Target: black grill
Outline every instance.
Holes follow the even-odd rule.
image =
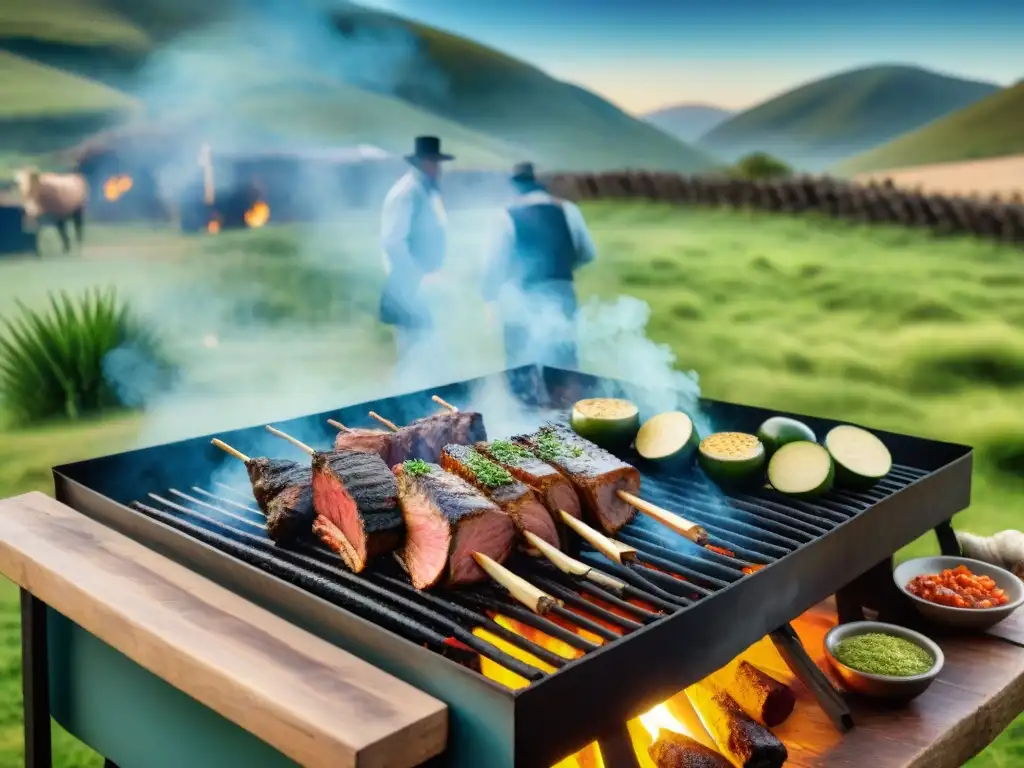
[[[640,514],[615,537],[638,550],[636,563],[615,563],[585,545],[577,557],[628,586],[615,592],[564,574],[545,561],[517,555],[506,566],[564,604],[542,617],[514,602],[502,589],[488,585],[447,593],[419,594],[389,557],[362,574],[350,574],[333,553],[313,543],[285,552],[271,543],[248,487],[215,479],[222,457],[201,438],[55,469],[59,499],[178,559],[447,701],[454,712],[450,764],[467,766],[485,743],[493,765],[549,765],[731,660],[747,646],[780,627],[969,503],[970,450],[964,447],[879,432],[897,462],[888,478],[864,493],[834,491],[813,502],[795,501],[766,490],[725,495],[698,471],[670,478],[644,474],[642,497],[705,527],[709,546],[699,546]],[[334,438],[326,418],[360,425],[370,409],[404,422],[435,411],[432,391],[459,406],[468,404],[475,387],[504,380],[524,403],[549,412],[588,395],[632,394],[613,382],[552,369],[523,369],[494,379],[472,381],[285,422],[282,429],[306,436],[322,430],[321,448]],[[770,413],[757,409],[708,401],[704,407],[716,429],[751,431]],[[583,652],[579,659],[567,660],[493,621],[498,614],[520,621]],[[481,656],[521,676],[525,688],[512,692],[479,673]],[[471,632],[476,626],[536,657],[543,665],[526,664]],[[243,451],[267,444],[261,426],[221,436]],[[821,435],[834,423],[801,416]],[[282,441],[274,455],[288,455],[289,446]]]

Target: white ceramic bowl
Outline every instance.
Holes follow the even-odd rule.
[[[836,626],[826,634],[824,641],[826,659],[849,690],[867,696],[901,702],[910,700],[924,692],[937,677],[944,665],[944,654],[939,646],[921,633],[896,625],[871,621],[860,621]],[[835,657],[835,648],[842,640],[867,633],[880,633],[905,639],[925,649],[934,659],[932,669],[919,675],[900,677],[867,673],[848,667]]]
[[[1024,582],[1005,569],[969,558],[950,556],[933,556],[913,559],[903,563],[894,570],[893,577],[896,584],[924,617],[938,624],[965,629],[987,629],[1006,618],[1024,603]],[[916,576],[937,574],[944,570],[954,568],[964,564],[973,574],[988,576],[994,580],[998,587],[1004,590],[1009,602],[1005,605],[988,609],[976,608],[959,608],[940,605],[915,596],[907,590],[907,586]]]

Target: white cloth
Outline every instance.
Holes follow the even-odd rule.
[[[398,180],[388,193],[383,203],[381,219],[381,235],[385,273],[389,275],[393,272],[414,283],[419,281],[423,275],[437,271],[443,263],[446,245],[448,220],[441,196],[435,184],[417,169],[413,168]]]

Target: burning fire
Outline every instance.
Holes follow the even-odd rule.
[[[221,229],[221,224],[218,218],[212,218],[207,225],[207,229],[208,233],[213,234],[219,233]]]
[[[244,215],[244,220],[247,226],[251,228],[259,228],[266,224],[270,217],[270,208],[268,204],[262,201],[257,201]]]
[[[107,179],[103,187],[105,198],[111,202],[116,201],[133,188],[133,181],[131,177],[127,175],[117,175]]]

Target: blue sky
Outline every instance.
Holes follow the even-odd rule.
[[[363,0],[363,4],[389,10],[472,38],[529,61],[553,75],[588,87],[630,111],[640,112],[677,102],[702,102],[740,109],[808,80],[840,70],[877,63],[910,63],[957,75],[1009,84],[1024,77],[1024,0],[846,0],[706,0],[697,3],[690,0]]]

